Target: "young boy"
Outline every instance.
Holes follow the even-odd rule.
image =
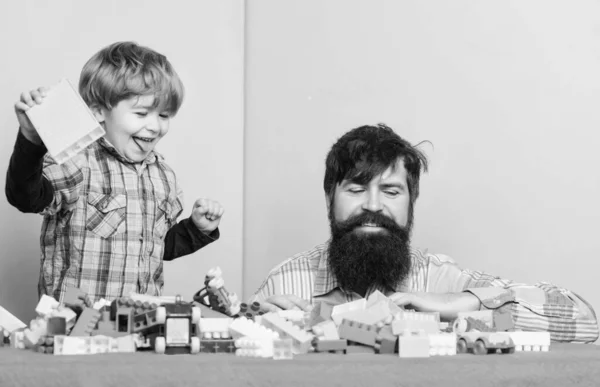
[[[44,216],[41,239],[41,265],[38,294],[47,294],[62,302],[67,286],[77,287],[86,292],[93,301],[103,298],[109,301],[132,292],[160,296],[163,286],[163,262],[192,253],[219,238],[218,226],[224,210],[218,202],[206,199],[196,200],[190,217],[177,223],[177,218],[181,214],[183,201],[174,173],[154,149],[157,143],[168,131],[170,119],[176,114],[183,100],[183,85],[166,57],[150,49],[131,42],[119,42],[102,49],[85,64],[80,77],[79,92],[107,134],[60,166],[49,156],[43,143],[25,113],[31,107],[43,103],[47,90],[43,88],[23,93],[15,105],[15,109],[20,128],[7,173],[6,194],[9,202],[22,212],[40,213]]]

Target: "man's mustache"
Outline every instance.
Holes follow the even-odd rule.
[[[336,228],[343,233],[349,232],[366,224],[384,228],[392,232],[397,232],[401,227],[392,219],[380,213],[370,212],[363,212],[353,216],[341,222],[337,222]]]

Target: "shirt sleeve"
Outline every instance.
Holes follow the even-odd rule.
[[[510,310],[515,328],[526,331],[548,331],[551,336],[551,340],[557,342],[575,342],[590,343],[598,339],[599,332],[597,318],[591,305],[581,297],[570,290],[545,282],[539,282],[533,285],[518,283],[479,271],[474,271],[460,268],[450,257],[439,255],[430,255],[427,291],[436,292],[468,292],[476,296],[480,301],[482,310],[492,310],[501,308]]]
[[[40,212],[52,202],[54,195],[54,191],[51,183],[42,175],[43,165],[43,158],[47,151],[44,145],[37,145],[27,140],[20,130],[19,130],[9,165],[6,177],[5,192],[8,202],[20,211],[26,213],[35,213]]]

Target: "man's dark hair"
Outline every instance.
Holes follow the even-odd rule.
[[[419,183],[421,171],[427,172],[428,166],[428,161],[425,154],[395,133],[392,129],[384,124],[379,124],[375,126],[362,126],[351,130],[338,139],[329,152],[326,159],[326,168],[324,180],[324,190],[331,205],[336,186],[344,180],[350,180],[360,184],[366,184],[374,178],[382,173],[390,167],[394,167],[399,159],[403,160],[407,175],[407,183],[410,197],[409,202],[409,230],[412,225],[414,204],[419,195]]]

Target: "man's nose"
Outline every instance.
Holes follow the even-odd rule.
[[[378,212],[382,211],[383,208],[379,192],[369,191],[368,190],[366,199],[365,200],[363,204],[363,209],[372,212]]]

